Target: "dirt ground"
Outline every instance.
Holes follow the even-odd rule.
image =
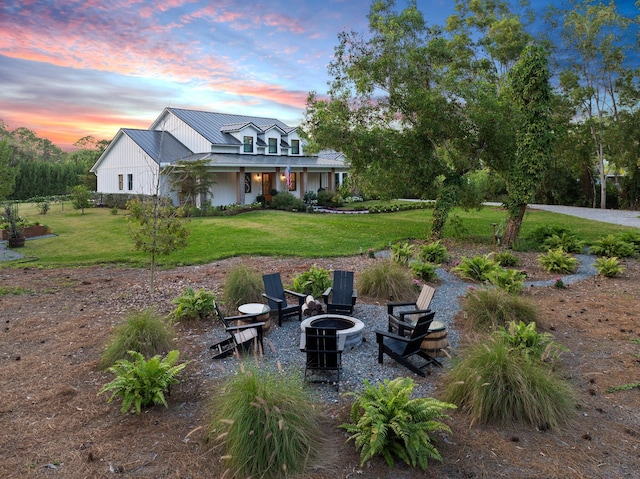
[[[113,377],[95,368],[111,330],[127,313],[153,304],[161,313],[173,310],[171,299],[181,294],[185,286],[202,287],[219,292],[226,272],[240,261],[263,273],[279,270],[286,282],[315,263],[324,268],[360,271],[376,260],[363,257],[316,260],[260,258],[235,258],[201,266],[184,267],[158,273],[156,293],[148,294],[149,271],[111,267],[45,270],[32,268],[0,268],[0,286],[22,293],[0,296],[2,331],[0,342],[0,478],[60,477],[69,479],[119,477],[136,478],[216,478],[224,475],[220,452],[201,440],[207,399],[216,385],[203,372],[207,359],[201,339],[206,328],[220,327],[211,323],[178,325],[178,339],[182,359],[193,359],[169,399],[169,408],[153,407],[138,415],[120,413],[119,404],[96,392]],[[527,290],[540,309],[541,329],[555,334],[556,340],[570,349],[562,357],[561,372],[576,390],[576,416],[569,427],[544,432],[523,426],[473,426],[463,412],[454,411],[449,421],[453,433],[435,436],[436,447],[443,456],[443,463],[431,462],[426,473],[398,463],[392,470],[379,458],[359,468],[359,455],[336,426],[326,432],[337,450],[327,452],[327,464],[303,476],[310,478],[528,478],[640,478],[640,388],[608,392],[608,388],[640,382],[640,266],[637,260],[628,260],[622,277],[611,279],[595,277],[562,289],[543,287]],[[350,399],[326,407],[326,415],[335,426],[344,421]],[[531,279],[551,278],[536,267],[534,254],[518,254]],[[438,389],[447,368],[426,376]],[[460,314],[452,327],[465,328]],[[449,252],[458,258],[462,252],[449,245]],[[359,302],[376,302],[360,296]]]

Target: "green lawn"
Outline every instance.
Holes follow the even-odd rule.
[[[383,249],[396,242],[409,239],[426,239],[430,230],[431,210],[422,209],[401,212],[378,214],[305,214],[268,210],[252,212],[230,217],[194,218],[190,220],[190,235],[188,247],[160,260],[163,266],[202,264],[223,258],[239,255],[258,255],[312,257],[331,257],[355,255],[372,248]],[[141,266],[148,264],[148,255],[133,250],[127,230],[126,212],[121,211],[115,216],[106,208],[87,209],[84,214],[67,204],[54,204],[47,215],[40,215],[34,205],[20,205],[20,216],[48,225],[56,236],[27,242],[19,252],[26,257],[22,261],[1,263],[0,267],[23,266],[27,263],[34,267],[50,267],[110,264]],[[527,213],[523,226],[523,234],[542,224],[561,226],[572,230],[588,243],[606,234],[632,229],[541,211]],[[486,207],[479,211],[455,211],[473,241],[491,243],[493,223],[505,225],[506,213],[498,208]],[[444,232],[450,236],[454,231],[448,226]]]

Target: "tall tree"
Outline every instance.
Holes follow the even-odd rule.
[[[613,0],[607,5],[589,0],[571,0],[571,9],[561,10],[552,10],[553,26],[559,26],[563,49],[560,53],[561,68],[560,86],[573,104],[577,115],[588,126],[592,144],[592,150],[599,176],[600,190],[600,208],[606,208],[606,198],[607,166],[611,145],[607,139],[606,124],[611,121],[615,122],[619,121],[618,88],[619,84],[617,80],[626,75],[628,70],[625,49],[625,38],[630,22],[619,14]],[[592,207],[596,206],[595,196]],[[562,22],[558,25],[557,18]]]
[[[512,246],[519,234],[526,207],[532,198],[541,179],[550,162],[553,147],[551,121],[551,93],[547,55],[543,48],[530,46],[525,49],[520,60],[508,71],[508,92],[517,113],[513,120],[516,126],[516,148],[514,160],[508,166],[505,176],[508,196],[505,202],[509,215],[502,242],[507,246]]]
[[[467,156],[458,154],[450,142],[461,137],[460,131],[467,123],[462,111],[462,106],[456,98],[446,94],[442,80],[443,67],[452,59],[436,28],[428,28],[415,2],[398,13],[392,0],[378,0],[372,4],[369,15],[369,36],[353,32],[340,34],[333,61],[328,68],[331,80],[328,99],[323,99],[313,93],[308,97],[304,128],[313,149],[332,148],[343,152],[347,157],[354,174],[359,176],[364,184],[375,184],[377,193],[383,197],[413,196],[433,198],[439,186],[443,186],[437,196],[435,221],[432,226],[432,234],[440,236],[447,212],[455,202],[455,192],[461,183],[460,178],[470,167]]]

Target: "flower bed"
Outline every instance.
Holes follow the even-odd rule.
[[[42,225],[33,225],[35,226],[30,226],[22,228],[22,234],[25,238],[29,238],[38,236],[42,236],[50,233],[49,227]],[[8,240],[9,235],[7,230],[0,230],[2,240]]]

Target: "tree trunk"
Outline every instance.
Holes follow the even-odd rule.
[[[519,234],[521,228],[522,222],[526,208],[527,204],[520,204],[517,208],[517,214],[510,213],[503,237],[502,238],[502,244],[507,247],[511,248],[515,242]]]

